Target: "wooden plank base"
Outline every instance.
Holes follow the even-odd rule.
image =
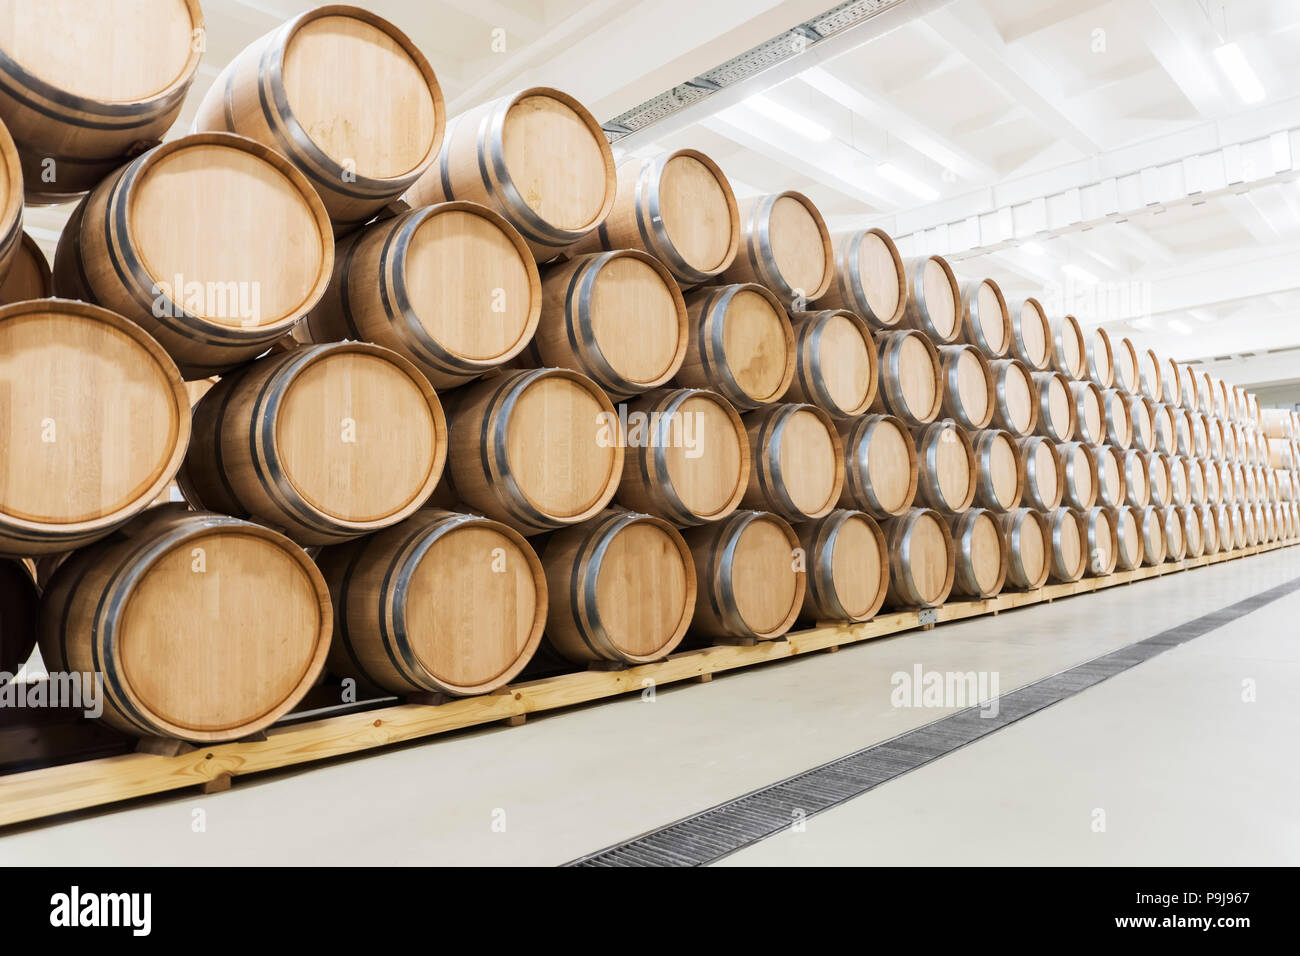
[[[662,661],[613,671],[587,670],[516,684],[489,695],[451,700],[434,707],[411,702],[270,728],[263,739],[197,747],[178,753],[136,752],[0,776],[0,827],[189,787],[215,792],[229,788],[232,778],[363,751],[497,721],[518,727],[531,713],[600,700],[680,681],[709,682],[716,673],[817,652],[917,629],[922,625],[917,611],[887,612],[861,624],[834,624],[788,634],[785,639],[738,646],[720,645],[675,654]],[[1036,591],[1003,593],[985,600],[950,603],[933,610],[939,623],[992,614],[1293,546],[1297,542],[1284,542],[1049,586]]]

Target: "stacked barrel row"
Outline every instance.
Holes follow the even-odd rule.
[[[432,67],[401,30],[367,11],[335,4],[297,16],[234,58],[198,109],[194,132],[160,145],[198,67],[203,18],[194,0],[140,0],[136,22],[95,5],[76,14],[87,43],[112,55],[30,41],[60,33],[63,4],[34,5],[0,23],[4,179],[0,374],[8,409],[0,531],[8,603],[0,670],[16,670],[38,635],[48,668],[102,673],[108,721],[128,733],[201,741],[234,739],[263,729],[297,704],[323,671],[419,701],[492,692],[513,680],[541,648],[571,664],[614,668],[663,658],[681,645],[775,639],[798,623],[865,621],[884,606],[917,608],[1164,558],[1170,528],[1231,528],[1234,545],[1295,532],[1295,477],[1281,481],[1250,396],[1209,381],[1150,394],[1101,336],[1086,342],[1073,322],[1050,323],[1035,299],[1009,304],[993,281],[962,287],[942,257],[906,260],[878,229],[833,237],[809,197],[790,191],[738,202],[720,167],[692,149],[617,164],[601,128],[582,104],[557,89],[533,87],[448,118]],[[30,203],[78,199],[51,267],[20,232],[23,192]],[[149,508],[175,482],[185,503]]]

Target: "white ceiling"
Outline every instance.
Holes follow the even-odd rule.
[[[648,152],[690,145],[714,156],[743,195],[792,188],[808,192],[836,230],[880,224],[896,237],[905,253],[942,252],[968,277],[993,276],[1013,291],[1036,292],[1058,307],[1185,360],[1206,359],[1224,379],[1245,385],[1300,379],[1300,349],[1300,341],[1300,0],[908,0],[734,89],[715,94],[617,143],[619,151]],[[408,31],[432,61],[452,112],[523,85],[547,84],[571,91],[603,122],[825,11],[833,0],[371,0],[363,4]],[[238,50],[288,17],[318,5],[308,0],[203,0],[209,34],[205,63],[177,132],[187,128],[196,104],[221,68]],[[1243,104],[1212,52],[1225,42],[1237,43],[1265,88],[1262,102]],[[746,99],[756,92],[830,133],[821,141],[775,122]],[[66,212],[29,209],[29,228],[50,249]],[[882,162],[921,182],[924,199],[882,176]]]

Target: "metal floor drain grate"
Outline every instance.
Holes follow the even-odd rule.
[[[808,818],[855,797],[1129,669],[1169,649],[1202,636],[1300,589],[1299,578],[998,697],[997,716],[981,717],[980,707],[971,707],[640,836],[573,861],[566,866],[698,866],[713,862],[789,828],[798,812]]]

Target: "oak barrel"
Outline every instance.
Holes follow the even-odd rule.
[[[1108,333],[1103,328],[1095,328],[1087,340],[1087,379],[1101,389],[1113,388],[1115,373],[1113,347]]]
[[[53,284],[51,270],[43,251],[27,233],[23,233],[8,270],[0,284],[0,306],[53,296]]]
[[[1072,383],[1067,375],[1059,371],[1034,373],[1033,377],[1038,399],[1037,432],[1057,443],[1069,441],[1076,435],[1078,412],[1075,397],[1071,389]]]
[[[744,416],[748,437],[751,466],[747,488],[742,500],[743,507],[773,512],[794,523],[823,517],[836,507],[845,481],[845,454],[834,422],[824,410],[812,405],[791,403],[769,406]]]
[[[10,0],[0,15],[0,116],[22,154],[22,176],[29,204],[61,203],[86,192],[142,149],[159,143],[176,120],[197,71],[204,46],[204,19],[198,0],[136,0],[130,3],[85,2],[81,0]]]
[[[886,597],[889,578],[889,556],[886,538],[876,521],[864,512],[840,509],[819,520],[802,523],[794,526],[805,554],[807,587],[800,618],[810,623],[842,623],[868,621],[881,607]]]
[[[1058,445],[1057,449],[1062,465],[1064,479],[1062,505],[1081,511],[1085,511],[1093,507],[1098,497],[1097,471],[1098,463],[1096,451],[1093,447],[1080,442],[1071,442]]]
[[[0,685],[7,683],[21,668],[31,655],[37,641],[37,629],[40,592],[34,574],[24,561],[0,558]]]
[[[687,354],[675,380],[684,387],[715,389],[742,412],[780,400],[792,382],[796,367],[796,352],[793,328],[782,304],[770,290],[754,283],[709,287],[692,293],[684,299],[689,313]]]
[[[540,561],[523,538],[503,524],[478,516],[426,509],[377,534],[322,550],[317,562],[333,596],[334,635],[328,660],[329,671],[399,695],[427,693],[458,696],[488,693],[508,683],[522,669],[538,647],[547,619],[547,584]]]
[[[74,211],[60,239],[54,265],[54,284],[58,296],[96,302],[137,322],[166,348],[189,379],[205,378],[259,356],[310,311],[324,294],[334,267],[334,242],[323,204],[308,181],[282,156],[257,142],[222,132],[181,137],[146,153],[101,183]]]
[[[1143,565],[1145,546],[1140,520],[1140,513],[1136,508],[1123,507],[1108,510],[1116,538],[1116,566],[1118,570],[1133,570]]]
[[[1115,371],[1114,378],[1114,388],[1126,395],[1140,395],[1140,371],[1138,361],[1138,350],[1130,339],[1123,337],[1113,348],[1113,355]]]
[[[1040,511],[1047,512],[1059,507],[1064,495],[1064,464],[1054,443],[1040,436],[1032,436],[1017,440],[1020,450],[1024,492],[1022,498],[1022,504]]]
[[[943,400],[943,391],[941,387],[942,369],[939,353],[926,335],[913,330],[899,330],[878,336],[880,386],[872,411],[891,413],[911,426],[927,424],[939,415]]]
[[[975,491],[974,504],[996,513],[1004,513],[1015,508],[1020,504],[1024,491],[1025,475],[1021,467],[1021,454],[1016,438],[1008,432],[996,430],[984,430],[973,434],[972,443],[975,459]]]
[[[1001,591],[1007,576],[1009,559],[1006,539],[997,516],[988,510],[975,508],[949,519],[954,542],[955,566],[953,593],[978,600],[991,597]]]
[[[1138,394],[1122,396],[1127,409],[1131,432],[1130,447],[1143,452],[1156,451],[1158,438],[1157,433],[1158,425],[1155,405],[1150,399]],[[1116,436],[1112,435],[1112,442]]]
[[[1084,548],[1086,556],[1086,574],[1094,576],[1102,576],[1110,574],[1115,570],[1118,560],[1118,540],[1110,510],[1102,507],[1094,507],[1079,512],[1077,516],[1084,530]]]
[[[1092,382],[1074,382],[1070,386],[1075,408],[1075,437],[1091,445],[1099,445],[1107,441],[1106,397],[1100,386]]]
[[[698,590],[691,632],[709,638],[728,640],[767,640],[779,637],[792,627],[802,610],[806,588],[806,556],[792,527],[778,516],[758,511],[739,511],[724,519],[683,533],[692,553]]]
[[[922,608],[935,607],[945,602],[953,588],[956,566],[954,541],[950,530],[942,515],[933,510],[918,508],[884,522],[882,526],[888,540],[890,560],[890,581],[887,599],[891,606],[899,608]]]
[[[636,250],[619,250],[581,256],[547,268],[542,282],[543,306],[535,346],[544,366],[574,369],[592,378],[613,398],[624,398],[661,386],[677,374],[687,356],[687,307],[669,270],[647,254]]]
[[[907,301],[907,282],[902,259],[892,239],[882,230],[874,228],[833,237],[834,257],[834,276],[825,293],[815,301],[819,309],[843,309],[862,316],[876,332],[894,330],[902,321]]]
[[[707,283],[730,267],[740,247],[740,220],[737,202],[729,181],[713,159],[694,149],[681,149],[649,157],[628,159],[617,167],[617,191],[611,212],[598,227],[568,251],[569,256],[624,249],[638,249],[656,258],[684,288]]]
[[[1188,545],[1183,520],[1177,508],[1170,506],[1159,509],[1165,530],[1166,554],[1166,561],[1182,561],[1187,555]]]
[[[1173,454],[1177,452],[1178,442],[1177,425],[1173,407],[1165,404],[1154,404],[1152,410],[1153,432],[1154,436],[1153,445],[1150,449],[1165,454]]]
[[[68,551],[98,539],[143,510],[166,488],[180,468],[191,434],[189,404],[178,369],[159,345],[136,325],[111,312],[86,303],[47,299],[0,307],[0,392],[4,406],[0,491],[0,555],[44,555]]]
[[[1012,324],[1006,300],[1000,287],[993,279],[987,278],[976,282],[967,282],[962,285],[962,340],[978,348],[989,358],[1006,358],[1011,350]]]
[[[1125,501],[1128,506],[1138,508],[1146,507],[1151,501],[1151,480],[1147,461],[1143,457],[1142,453],[1135,450],[1120,451],[1124,464]]]
[[[936,345],[952,344],[961,337],[963,314],[961,290],[952,268],[942,256],[932,255],[904,260],[904,272],[908,281],[908,292],[903,324],[924,334]]]
[[[1158,404],[1164,401],[1164,370],[1161,362],[1153,350],[1148,349],[1139,351],[1138,358],[1138,389],[1139,393],[1154,403]],[[1174,384],[1176,390],[1176,380]]]
[[[221,379],[198,403],[194,411],[194,439],[177,480],[187,501],[195,507],[248,518],[278,529],[303,545],[335,544],[400,523],[424,505],[440,480],[447,455],[447,425],[439,398],[414,365],[396,353],[369,343],[348,342],[295,348],[263,358]]]
[[[1125,452],[1109,445],[1093,447],[1095,465],[1094,478],[1097,490],[1096,504],[1112,509],[1122,507],[1126,502],[1126,471]]]
[[[899,516],[912,507],[918,490],[918,452],[910,431],[901,419],[885,415],[868,415],[838,425],[845,452],[846,472],[840,503],[842,507],[862,510],[879,519]]]
[[[843,310],[827,310],[818,312],[794,312],[791,317],[796,343],[796,373],[785,396],[789,400],[817,405],[836,419],[852,418],[866,413],[875,399],[879,385],[877,352],[875,342],[866,323],[854,313]]]
[[[1193,559],[1202,557],[1206,552],[1206,544],[1201,516],[1190,506],[1183,506],[1172,509],[1177,516],[1182,526],[1185,545],[1185,552],[1184,557]]]
[[[1184,506],[1191,503],[1192,482],[1191,471],[1187,459],[1176,455],[1162,456],[1167,464],[1169,476],[1169,504],[1177,506]]]
[[[913,430],[918,453],[918,505],[931,508],[945,514],[961,513],[969,508],[976,494],[977,480],[977,463],[973,447],[965,431],[950,421],[944,420]]]
[[[1046,583],[1050,570],[1049,548],[1050,544],[1048,524],[1043,511],[1020,507],[999,517],[1007,543],[1008,567],[1006,587],[1024,590],[1033,590],[1041,587]]]
[[[941,411],[963,428],[976,432],[990,425],[995,409],[994,382],[989,362],[979,349],[971,345],[948,345],[939,348],[941,375],[942,402]]]
[[[437,389],[462,385],[513,359],[532,342],[542,311],[542,287],[535,262],[521,236],[504,219],[483,206],[465,202],[434,205],[376,223],[338,242],[335,267],[327,291],[295,334],[300,339],[320,343],[349,339],[372,342],[390,348],[413,362]]]
[[[40,617],[40,649],[50,671],[102,674],[103,719],[127,734],[207,742],[238,740],[265,729],[294,707],[315,682],[326,660],[332,625],[330,597],[321,574],[306,553],[278,532],[228,516],[187,512],[182,505],[166,505],[148,511],[111,538],[71,555],[54,573],[47,586]]]
[[[1046,371],[1051,365],[1052,329],[1042,305],[1037,298],[1027,297],[1009,302],[1009,308],[1012,324],[1011,353],[1013,357],[1023,363],[1032,371]]]
[[[457,391],[455,401],[449,403],[450,471],[459,498],[476,511],[504,523],[527,536],[584,522],[603,511],[618,489],[624,470],[624,424],[600,386],[582,374],[561,368],[512,371]]]
[[[1074,510],[1062,507],[1049,512],[1046,517],[1049,531],[1049,579],[1061,583],[1069,583],[1080,580],[1088,570],[1089,558],[1084,526],[1079,516]]]
[[[994,385],[994,413],[992,419],[993,426],[1010,432],[1021,438],[1034,434],[1038,422],[1040,401],[1037,387],[1030,367],[1016,359],[990,361]]]
[[[1139,456],[1143,461],[1148,474],[1150,498],[1151,505],[1162,507],[1172,504],[1172,481],[1168,458],[1158,453],[1138,452]]]
[[[1134,445],[1134,424],[1128,394],[1117,388],[1103,391],[1103,405],[1106,428],[1106,440],[1111,444],[1122,449],[1128,449]]]
[[[682,528],[720,519],[736,510],[749,484],[751,461],[749,439],[742,419],[725,399],[712,391],[689,389],[663,389],[635,399],[625,407],[626,454],[616,500],[632,510],[654,514]]]
[[[681,643],[691,622],[696,603],[697,583],[692,555],[680,533],[667,522],[654,516],[610,509],[584,523],[553,534],[541,554],[551,606],[547,616],[547,640],[565,659],[578,664],[638,664],[663,659]]]
[[[343,232],[363,224],[409,188],[432,167],[442,145],[447,120],[442,92],[429,62],[411,40],[393,24],[375,14],[354,6],[334,4],[308,11],[289,20],[239,53],[216,79],[197,109],[194,129],[239,133],[278,151],[306,175],[320,195],[337,230]]]
[[[1134,516],[1137,521],[1143,543],[1143,564],[1150,566],[1158,565],[1166,561],[1167,549],[1166,531],[1163,508],[1149,505],[1142,508],[1134,509]]]
[[[1063,375],[1069,380],[1086,380],[1088,370],[1087,341],[1079,322],[1073,315],[1066,314],[1058,322],[1054,323],[1051,344],[1051,366],[1053,370]]]
[[[806,311],[808,303],[822,298],[830,290],[835,273],[835,259],[831,239],[822,215],[810,198],[798,192],[785,192],[755,197],[740,202],[741,248],[730,267],[723,272],[722,281],[729,283],[758,283],[772,291],[787,310]]]

